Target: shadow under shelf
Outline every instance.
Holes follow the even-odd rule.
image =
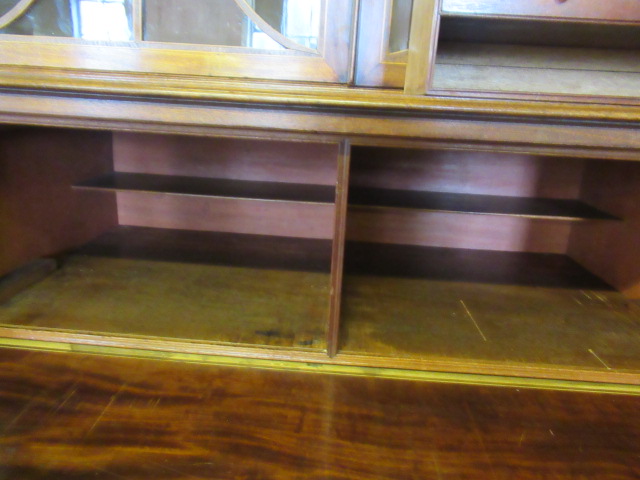
[[[383,208],[400,208],[438,212],[501,215],[540,219],[572,221],[595,220],[618,220],[620,219],[578,200],[566,199],[531,198],[489,195],[386,189],[352,186],[349,191],[349,203],[352,208],[378,207]]]

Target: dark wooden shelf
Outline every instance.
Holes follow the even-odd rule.
[[[558,254],[494,251],[436,247],[430,247],[359,242],[348,242],[346,247],[345,268],[347,273],[393,277],[416,278],[435,280],[544,287],[613,290],[608,284],[582,267],[565,255]]]
[[[481,364],[494,366],[497,373],[501,368],[518,369],[523,376],[536,369],[537,374],[550,375],[557,369],[574,369],[588,372],[629,373],[640,376],[640,309],[568,257],[561,255],[388,245],[354,242],[347,245],[342,315],[342,353],[401,358],[415,363],[415,369],[436,362],[439,368],[469,371]]]
[[[516,216],[520,217],[570,221],[591,220],[599,219],[606,220],[618,220],[618,218],[577,200],[515,197],[469,194],[399,190],[359,187],[351,187],[349,193],[349,202],[352,207],[382,207],[415,209],[440,212]]]
[[[290,202],[331,204],[335,201],[335,188],[331,186],[307,184],[297,184],[278,182],[268,182],[213,178],[177,176],[129,173],[118,172],[87,180],[75,185],[74,188],[109,191],[131,191],[196,196],[201,196]]]
[[[209,265],[219,265],[267,269],[329,273],[332,244],[331,240],[311,239],[230,233],[124,226],[119,226],[77,250],[73,254],[137,260],[151,260]]]

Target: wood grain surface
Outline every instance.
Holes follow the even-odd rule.
[[[70,185],[85,178],[103,174],[111,170],[111,132],[92,132],[55,129],[28,129],[24,128],[5,132],[0,138],[0,276],[5,274],[38,257],[58,254],[62,251],[79,246],[111,228],[117,224],[116,200],[112,194],[98,195],[72,190]]]
[[[640,334],[637,327],[640,320],[640,311],[620,294],[564,256],[520,253],[349,243],[346,250],[346,267],[341,326],[342,352],[463,363],[497,362],[508,366],[541,367],[549,369],[577,368],[614,374],[618,372],[640,373]]]
[[[39,283],[0,306],[0,323],[25,326],[29,328],[153,337],[177,338],[203,341],[209,343],[239,344],[310,349],[325,348],[325,329],[329,306],[329,282],[330,242],[267,237],[125,228],[112,233],[63,260],[60,269]]]
[[[65,478],[78,479],[327,479],[342,480],[417,479],[530,480],[547,478],[616,480],[637,478],[640,474],[638,397],[537,390],[440,384],[200,365],[71,354],[0,350],[0,476],[8,479],[41,480]]]
[[[583,198],[588,202],[622,217],[625,221],[616,226],[608,225],[604,222],[599,225],[573,226],[568,253],[577,261],[606,280],[630,298],[640,299],[640,256],[637,251],[640,244],[640,202],[637,195],[640,190],[640,167],[637,163],[628,165],[616,162],[610,165],[603,165],[599,162],[589,162],[585,171],[583,186]]]

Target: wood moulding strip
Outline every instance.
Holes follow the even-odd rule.
[[[585,220],[619,220],[618,218],[578,200],[564,199],[532,198],[440,192],[431,192],[360,187],[350,187],[350,205],[355,208],[377,207],[414,209],[438,212],[501,215],[543,219],[576,221]]]
[[[494,98],[467,98],[432,95],[405,95],[401,90],[387,89],[355,88],[342,86],[306,85],[293,82],[281,83],[244,80],[233,80],[211,77],[188,77],[177,75],[162,75],[121,72],[103,72],[20,66],[1,66],[0,71],[0,86],[11,88],[23,88],[36,89],[43,93],[48,89],[64,91],[118,95],[148,95],[157,98],[164,98],[263,104],[276,104],[280,106],[325,107],[340,109],[373,109],[383,116],[385,111],[413,112],[418,115],[449,114],[453,113],[471,116],[491,116],[522,117],[565,121],[574,120],[635,122],[640,118],[640,106],[612,104],[611,100],[601,104],[589,103],[593,99],[576,100],[566,99],[543,102],[538,98],[531,100],[518,100]]]
[[[0,347],[22,348],[33,350],[72,352],[103,355],[158,359],[194,363],[315,372],[319,373],[402,379],[415,381],[532,388],[640,395],[640,381],[637,376],[621,373],[610,375],[605,373],[540,369],[511,369],[480,364],[460,366],[424,362],[420,364],[402,359],[388,359],[346,354],[331,358],[320,352],[289,352],[280,350],[228,348],[209,348],[203,345],[173,342],[142,343],[133,339],[85,338],[79,335],[51,332],[32,331],[0,326]]]
[[[335,188],[328,186],[320,185],[254,181],[227,179],[128,173],[118,172],[80,182],[75,188],[92,190],[115,191],[131,191],[145,193],[158,193],[193,196],[199,196],[269,201],[322,204],[330,204],[334,202]]]

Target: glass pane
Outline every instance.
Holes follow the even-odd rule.
[[[132,30],[132,11],[131,0],[38,0],[22,15],[6,27],[0,31],[0,33],[24,35],[71,37],[100,41],[128,41],[133,39]],[[6,13],[12,6],[16,4],[17,0],[0,0],[0,11]]]
[[[17,0],[0,0],[0,16],[1,16],[8,12],[17,2]]]
[[[70,2],[67,0],[39,0],[29,7],[26,12],[19,17],[0,31],[0,33],[23,35],[56,36],[67,37],[73,37],[73,26]],[[0,0],[1,4],[0,10],[3,14],[10,10],[19,0]]]
[[[178,2],[171,0],[145,0],[144,40],[162,42],[200,44],[223,46],[239,46],[273,50],[285,48],[273,36],[272,32],[265,31],[257,22],[261,21],[276,32],[302,46],[313,49],[317,49],[321,19],[322,0],[250,0],[246,3],[254,10],[249,13],[255,14],[256,22],[246,15],[234,0],[182,0]]]
[[[411,15],[413,4],[413,0],[393,0],[391,15],[390,31],[389,38],[389,53],[396,52],[408,49],[410,25],[411,25]]]

